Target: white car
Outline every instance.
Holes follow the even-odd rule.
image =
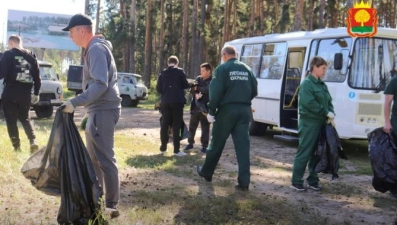
[[[120,95],[122,99],[121,105],[124,107],[133,106],[137,106],[140,100],[146,100],[148,97],[148,90],[141,80],[141,75],[136,74],[132,73],[119,72],[117,73],[118,77],[118,83],[120,94]]]
[[[41,79],[41,86],[39,94],[40,98],[38,103],[31,106],[34,110],[38,118],[48,118],[52,116],[53,112],[53,107],[62,105],[62,99],[63,89],[62,85],[59,81],[58,75],[54,71],[51,63],[46,62],[38,60],[39,67]],[[4,88],[3,79],[0,79],[0,99]]]
[[[41,80],[41,86],[39,94],[40,98],[38,103],[32,106],[35,111],[36,115],[40,118],[44,118],[51,117],[53,113],[53,107],[62,105],[63,91],[63,87],[59,80],[58,74],[56,74],[52,67],[52,64],[50,63],[38,60]]]

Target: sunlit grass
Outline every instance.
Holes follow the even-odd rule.
[[[109,225],[152,224],[271,224],[333,224],[330,219],[321,215],[314,207],[303,201],[295,203],[284,197],[273,194],[261,194],[254,192],[239,192],[234,189],[237,172],[218,167],[216,174],[216,179],[209,183],[200,178],[195,171],[195,166],[203,163],[204,159],[202,154],[194,151],[187,157],[174,157],[171,151],[164,155],[159,154],[159,140],[141,136],[133,135],[129,130],[117,130],[115,137],[115,147],[116,157],[120,173],[121,189],[120,210],[122,214],[119,219],[109,221]],[[33,188],[29,181],[23,177],[20,171],[23,164],[29,157],[28,142],[21,126],[19,128],[23,151],[19,153],[13,151],[8,136],[5,125],[0,123],[0,142],[2,153],[0,160],[1,183],[0,202],[0,209],[0,224],[57,224],[56,219],[60,203],[60,198],[46,195]],[[375,195],[363,196],[362,190],[353,184],[337,183],[324,183],[323,195],[332,199],[336,197],[358,199],[364,205],[376,205],[380,208],[392,207],[395,201]],[[42,146],[46,145],[51,131],[53,119],[34,120],[38,143]],[[291,171],[287,167],[266,163],[259,157],[253,157],[252,166],[278,173]],[[371,169],[362,153],[355,154],[348,146],[350,162],[358,171]],[[352,175],[355,171],[341,171]],[[84,131],[79,132],[85,141]]]

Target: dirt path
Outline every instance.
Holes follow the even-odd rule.
[[[251,137],[251,174],[252,172],[250,191],[262,195],[271,195],[282,196],[299,206],[298,210],[315,210],[323,216],[329,218],[329,222],[337,224],[393,224],[396,217],[396,205],[397,201],[388,195],[377,192],[372,188],[370,175],[360,175],[342,174],[338,180],[331,181],[331,175],[320,174],[323,190],[319,192],[309,190],[305,192],[297,192],[289,188],[293,158],[297,148],[297,143],[292,143],[276,140],[272,136],[277,131],[270,131],[263,137]],[[117,126],[118,132],[127,132],[137,137],[143,136],[156,143],[160,143],[159,136],[159,112],[152,110],[145,110],[137,108],[123,108],[121,117]],[[220,162],[220,167],[224,172],[216,172],[213,179],[218,179],[224,176],[234,182],[236,178],[227,176],[227,172],[236,172],[237,168],[233,144],[229,138]],[[347,161],[340,167],[340,172],[354,170],[354,165]],[[154,178],[160,183],[169,183],[170,176],[165,175]],[[76,123],[83,114],[81,108],[76,114]],[[133,173],[135,169],[125,169],[121,174]],[[185,113],[184,122],[189,123],[189,114]],[[199,143],[200,129],[196,137],[196,143]],[[185,139],[182,143],[183,148],[187,143]],[[193,183],[186,179],[181,182]]]

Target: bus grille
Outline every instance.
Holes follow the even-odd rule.
[[[56,97],[54,93],[40,93],[40,101],[50,101],[52,99],[56,99]]]
[[[361,115],[377,115],[381,116],[382,114],[382,104],[375,104],[363,103],[359,103],[358,108],[358,114]]]

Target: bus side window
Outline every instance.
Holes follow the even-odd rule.
[[[287,47],[286,43],[282,42],[283,43],[278,43],[266,44],[264,50],[262,54],[262,59],[260,71],[259,76],[259,78],[270,79],[279,79],[282,77],[284,70],[286,57]]]
[[[243,48],[241,56],[241,61],[248,65],[252,70],[256,78],[257,77],[258,77],[259,66],[260,62],[260,58],[262,50],[263,45],[261,44],[255,44],[251,45],[244,45]]]

